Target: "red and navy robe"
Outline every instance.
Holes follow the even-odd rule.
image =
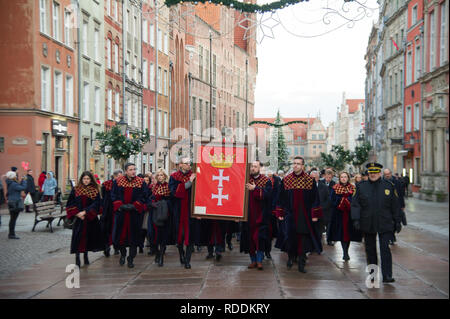
[[[331,196],[332,207],[331,212],[331,221],[329,225],[329,230],[327,233],[328,237],[327,238],[328,241],[341,241],[346,242],[353,241],[362,242],[362,233],[354,229],[351,217],[351,204],[353,195],[355,191],[355,186],[349,183],[345,185],[338,183],[333,186],[330,196]]]
[[[251,176],[248,183],[253,183],[257,186],[253,191],[249,191],[248,202],[248,221],[241,224],[241,230],[240,251],[251,255],[255,255],[257,251],[265,251],[269,238],[269,227],[272,208],[271,204],[272,194],[272,183],[268,177],[260,174],[257,178]]]
[[[102,199],[101,212],[100,223],[103,235],[105,239],[106,247],[112,245],[112,233],[114,222],[114,214],[112,202],[111,197],[111,193],[114,180],[112,179],[104,182],[101,187]]]
[[[98,191],[93,185],[78,185],[72,189],[66,205],[67,218],[71,219],[76,218],[72,229],[71,250],[70,254],[79,253],[83,253],[89,251],[100,251],[104,249],[104,241],[102,235],[99,221],[97,216],[99,212],[101,199]],[[83,211],[87,212],[83,221],[75,215]]]
[[[192,187],[185,189],[185,183],[189,182],[192,171],[184,173],[178,171],[171,174],[169,181],[169,187],[172,197],[172,208],[174,216],[174,228],[171,233],[175,236],[174,241],[179,245],[206,245],[206,225],[207,221],[191,218],[191,195]]]
[[[293,172],[284,177],[282,181],[279,204],[275,213],[279,216],[284,216],[285,221],[284,238],[285,243],[281,245],[281,249],[293,255],[301,255],[305,253],[314,251],[320,253],[322,250],[321,242],[317,240],[313,225],[312,218],[321,218],[323,214],[320,206],[320,202],[317,187],[314,179],[303,171],[297,175]]]
[[[149,227],[153,227],[153,234],[152,243],[156,245],[170,245],[176,243],[172,240],[170,240],[169,235],[170,231],[173,227],[173,215],[171,211],[171,207],[170,202],[171,195],[168,182],[152,184],[152,203],[156,203],[162,200],[166,200],[168,205],[168,219],[166,223],[162,226],[158,226],[154,225],[152,221],[150,225],[150,219],[152,218],[152,214],[150,214],[149,223]]]
[[[113,246],[117,249],[120,247],[139,246],[142,222],[141,214],[146,210],[148,198],[148,187],[143,179],[139,177],[135,177],[130,180],[125,176],[121,176],[114,181],[111,193],[111,199],[113,204],[114,220],[114,225],[112,237]],[[135,207],[136,211],[121,211],[120,207],[126,204],[131,204]]]

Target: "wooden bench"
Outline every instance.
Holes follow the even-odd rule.
[[[65,220],[67,216],[66,211],[67,200],[62,200],[60,206],[59,204],[60,210],[60,216],[57,225],[58,227],[60,224],[60,222]]]
[[[47,223],[47,228],[50,227],[50,231],[53,232],[52,223],[54,219],[59,218],[64,218],[66,215],[65,210],[63,213],[62,208],[58,209],[54,201],[49,201],[45,202],[40,202],[33,204],[35,215],[35,220],[34,225],[31,232],[34,232],[36,226],[39,222],[46,221]]]

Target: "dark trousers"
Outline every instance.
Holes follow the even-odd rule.
[[[9,230],[9,234],[10,236],[14,236],[15,234],[15,229],[16,221],[20,212],[11,212],[10,210],[10,215]]]
[[[378,233],[381,259],[381,269],[383,278],[392,277],[392,257],[391,252],[389,246],[389,242],[393,237],[393,232],[388,232],[384,233]],[[376,238],[377,234],[364,234],[364,238],[367,261],[367,265],[374,264],[378,265],[377,253],[376,244]]]
[[[137,246],[133,246],[135,245],[131,246],[130,245],[129,251],[129,255],[130,259],[134,259],[136,257],[137,253]],[[127,252],[126,247],[120,247],[120,252],[122,256],[126,256]]]

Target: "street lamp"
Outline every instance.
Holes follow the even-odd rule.
[[[128,126],[126,122],[125,122],[122,117],[120,121],[118,124],[117,124],[119,128],[121,133],[123,134],[121,135],[125,135],[127,130],[127,126]]]

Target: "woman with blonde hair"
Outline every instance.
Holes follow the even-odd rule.
[[[355,174],[354,178],[354,182],[355,186],[359,184],[363,179],[361,174],[357,173],[358,174]]]
[[[21,239],[15,235],[15,229],[16,221],[20,212],[24,210],[24,205],[21,193],[27,189],[27,183],[26,176],[23,176],[20,182],[19,181],[16,172],[12,171],[8,171],[6,174],[7,196],[8,207],[10,214],[9,230],[8,239]]]
[[[173,244],[169,239],[169,235],[172,223],[172,219],[170,205],[170,198],[171,196],[168,181],[168,174],[161,168],[156,173],[156,184],[153,185],[152,192],[152,216],[151,220],[154,228],[154,232],[152,240],[152,244],[154,245],[156,253],[155,261],[160,267],[163,266],[164,260],[164,254],[166,249],[166,245]]]
[[[343,249],[343,260],[347,262],[350,258],[348,253],[350,241],[362,242],[362,236],[361,232],[354,229],[351,217],[351,203],[353,195],[355,191],[355,186],[350,183],[350,175],[346,172],[341,172],[339,175],[339,182],[333,186],[330,194],[332,206],[331,220],[327,240],[330,241],[340,241]]]

